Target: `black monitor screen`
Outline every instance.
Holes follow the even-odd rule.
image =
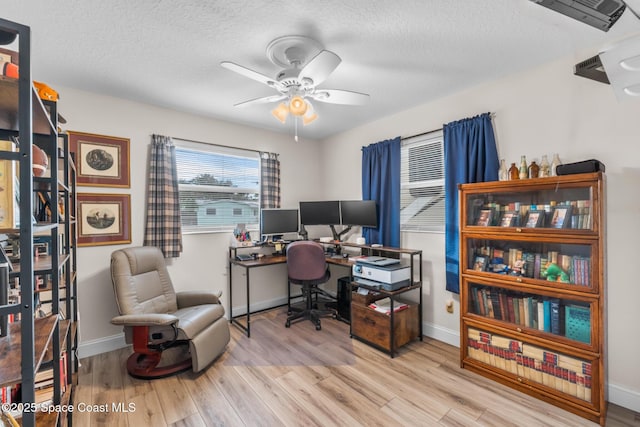
[[[299,229],[298,224],[298,209],[262,209],[261,214],[261,235],[281,235],[285,233],[298,232]]]
[[[341,223],[340,218],[340,201],[313,201],[311,202],[300,202],[300,223],[306,225],[337,225]]]
[[[345,225],[371,227],[373,228],[377,227],[377,219],[376,202],[373,200],[355,200],[353,201],[341,201],[341,206],[342,224]]]

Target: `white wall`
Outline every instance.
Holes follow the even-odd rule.
[[[369,124],[324,141],[324,164],[341,171],[340,175],[327,174],[326,198],[354,197],[360,194],[360,147],[385,139],[410,135],[440,128],[442,124],[490,111],[496,114],[493,123],[500,157],[510,162],[519,162],[521,154],[539,162],[541,155],[558,153],[563,163],[595,158],[606,164],[606,236],[607,318],[606,322],[608,395],[609,401],[640,411],[640,371],[637,367],[640,342],[633,331],[640,322],[640,294],[634,260],[638,253],[640,200],[637,187],[640,182],[640,99],[618,104],[611,86],[572,75],[573,65],[595,52],[582,52],[574,56],[428,103]],[[425,279],[423,316],[426,334],[459,346],[459,299],[445,290],[444,238],[441,233],[402,235],[402,246],[424,250]],[[450,297],[455,299],[454,315],[446,313],[445,304]]]
[[[361,197],[361,147],[388,138],[411,135],[439,128],[445,123],[489,111],[495,112],[494,125],[500,157],[514,163],[524,154],[528,160],[539,160],[542,154],[558,153],[565,163],[596,157],[607,166],[607,331],[608,400],[640,412],[640,373],[635,362],[640,352],[640,341],[630,335],[640,320],[637,303],[640,299],[640,287],[635,284],[634,260],[640,238],[637,223],[640,206],[636,187],[640,180],[640,147],[637,143],[640,132],[640,102],[621,104],[616,101],[610,86],[571,75],[573,65],[595,52],[580,52],[574,56],[416,107],[320,142],[295,142],[288,136],[201,118],[130,102],[57,87],[61,94],[60,109],[69,121],[68,129],[131,138],[132,186],[130,190],[112,190],[131,193],[133,206],[133,245],[141,245],[143,234],[146,155],[151,133],[155,133],[281,153],[283,207],[295,207],[298,200],[321,198],[347,199]],[[116,311],[108,270],[110,253],[119,246],[86,247],[79,250],[79,280],[81,312],[81,345],[85,355],[112,348],[120,343],[119,329],[108,323]],[[459,309],[457,296],[444,290],[444,236],[437,233],[415,233],[402,236],[402,246],[424,250],[424,300],[423,317],[426,334],[455,345],[459,345]],[[170,265],[170,273],[180,289],[208,286],[227,292],[226,251],[227,235],[184,236],[185,254]],[[254,294],[256,308],[284,300],[283,272],[275,266],[259,280],[276,287],[274,293],[263,292]],[[456,301],[454,314],[446,313],[445,302],[452,298]],[[245,279],[234,271],[234,283],[242,284]],[[112,191],[86,187],[87,192]]]
[[[97,95],[62,87],[55,87],[61,94],[59,109],[69,123],[63,129],[130,138],[131,189],[80,187],[78,192],[101,193],[131,193],[132,207],[132,245],[142,245],[144,235],[146,175],[148,162],[147,156],[151,135],[155,133],[199,141],[280,153],[283,207],[296,207],[299,199],[322,197],[317,184],[322,168],[318,160],[321,146],[318,142],[301,140],[296,143],[291,135],[285,135],[190,115],[115,98]],[[117,312],[109,273],[110,253],[124,245],[81,247],[78,252],[78,275],[80,319],[80,355],[86,356],[122,345],[121,328],[111,325],[109,321]],[[226,303],[228,299],[227,266],[227,252],[229,234],[192,234],[184,237],[184,253],[180,258],[170,261],[169,269],[175,286],[180,290],[209,288],[223,291]],[[273,295],[255,295],[255,300],[282,298],[283,292],[286,300],[286,289],[282,283],[280,292]],[[272,273],[263,276],[265,281],[284,281],[275,267]],[[238,271],[237,280],[244,280]],[[239,292],[238,301],[245,296]]]

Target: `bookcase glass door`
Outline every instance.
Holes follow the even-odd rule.
[[[486,274],[516,281],[568,289],[576,289],[582,291],[595,291],[593,276],[597,267],[591,260],[597,259],[597,249],[592,242],[576,239],[571,242],[559,241],[551,239],[533,241],[511,237],[499,239],[492,239],[479,236],[466,239],[466,250],[467,258],[462,260],[462,270],[471,270],[475,273]]]
[[[537,345],[473,327],[468,327],[466,331],[467,335],[467,346],[466,350],[468,357],[495,368],[500,369],[518,378],[521,383],[535,383],[551,390],[563,393],[568,400],[585,401],[591,403],[596,397],[592,389],[592,378],[597,375],[597,364],[590,360],[575,357]]]
[[[573,186],[573,187],[534,189],[523,189],[526,191],[508,191],[497,193],[473,193],[466,196],[466,226],[501,227],[520,227],[524,228],[555,229],[592,230],[594,219],[592,213],[593,200],[592,195],[594,190],[589,186]]]
[[[591,324],[592,320],[598,313],[593,301],[568,297],[559,298],[555,295],[528,292],[517,287],[500,287],[477,282],[465,281],[464,285],[468,296],[467,301],[467,312],[495,322],[501,326],[535,335],[543,335],[551,334],[558,338],[567,340],[569,345],[574,347],[581,346],[592,350]]]

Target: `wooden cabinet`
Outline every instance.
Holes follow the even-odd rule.
[[[460,214],[461,362],[461,366],[604,425],[606,410],[604,391],[605,348],[604,335],[604,176],[601,172],[553,177],[461,185],[459,190]]]
[[[398,349],[404,345],[418,338],[422,341],[422,251],[418,250],[384,247],[375,247],[364,245],[354,245],[347,243],[342,243],[343,248],[356,247],[360,249],[362,255],[398,258],[410,268],[410,282],[408,286],[395,290],[386,290],[378,286],[353,282],[353,287],[365,289],[371,293],[367,295],[362,295],[355,291],[351,293],[351,311],[350,332],[351,336],[376,347],[388,353],[391,357],[395,356]],[[368,305],[387,297],[391,303],[389,314],[378,311]],[[403,308],[397,311],[393,309],[403,304]]]
[[[0,30],[17,35],[20,80],[0,76],[0,139],[13,142],[16,148],[0,149],[0,162],[16,171],[11,201],[15,206],[1,206],[15,213],[11,224],[5,224],[0,233],[13,240],[9,286],[13,288],[13,300],[2,301],[0,305],[0,317],[11,320],[6,331],[6,336],[0,337],[0,353],[3,357],[0,373],[0,384],[4,392],[4,399],[14,391],[11,410],[23,426],[65,425],[70,421],[65,414],[56,411],[46,412],[41,410],[44,405],[67,405],[70,401],[77,364],[75,358],[77,335],[75,228],[75,171],[66,138],[58,135],[58,116],[56,102],[40,100],[32,84],[30,65],[30,28],[0,18]],[[33,177],[32,160],[32,145],[37,145],[49,158],[49,175]]]

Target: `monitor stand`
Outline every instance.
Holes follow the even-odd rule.
[[[330,228],[332,232],[334,242],[338,243],[342,241],[341,240],[342,236],[349,232],[351,230],[352,226],[348,226],[343,230],[339,232],[337,232],[334,225],[330,225]],[[335,249],[338,256],[341,252],[341,247],[337,244]]]

